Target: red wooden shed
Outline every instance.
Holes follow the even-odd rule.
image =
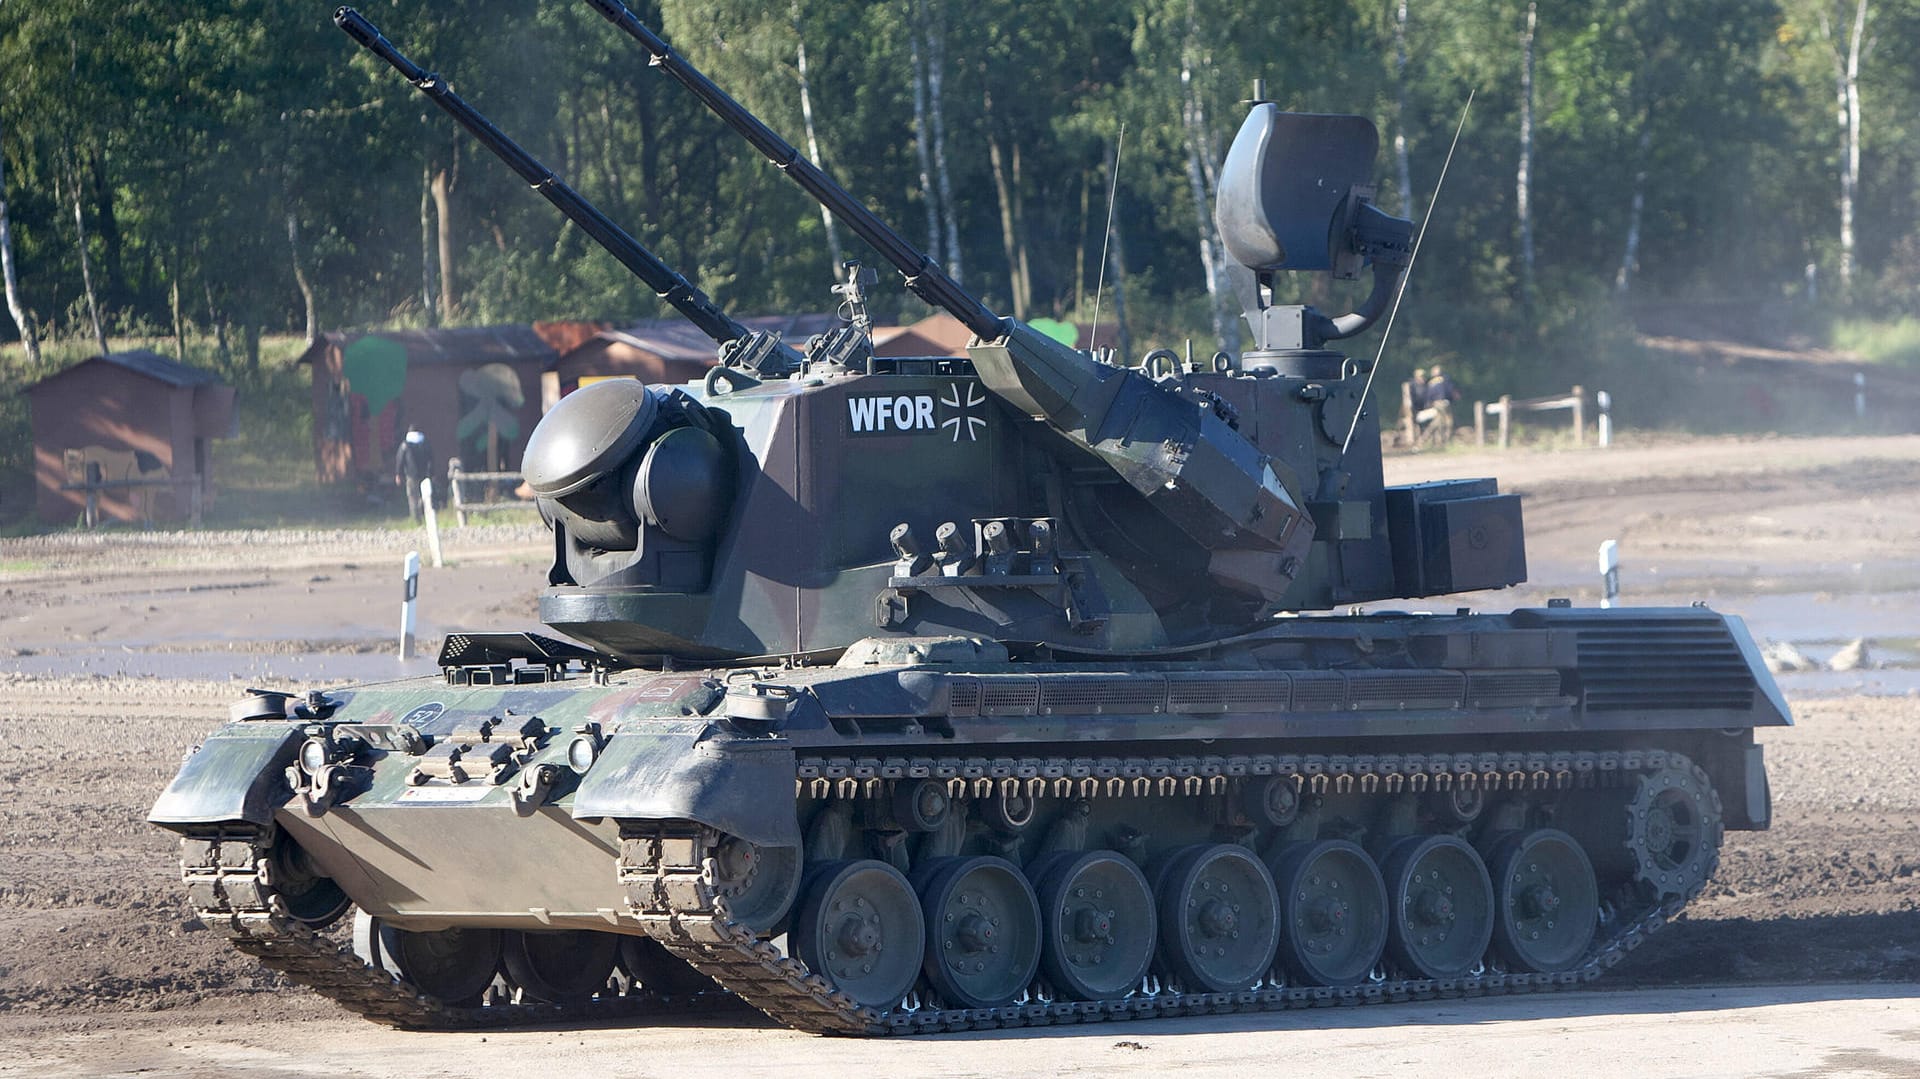
[[[235,390],[212,374],[143,349],[93,357],[28,387],[34,448],[37,516],[47,523],[74,522],[86,514],[91,494],[96,517],[123,521],[172,522],[192,519],[212,494],[210,441],[235,435]]]

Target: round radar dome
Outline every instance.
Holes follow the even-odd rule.
[[[708,540],[720,526],[727,500],[722,489],[726,484],[724,448],[714,436],[699,428],[683,427],[666,432],[650,447],[635,477],[632,500],[642,517],[657,524],[668,535],[686,542],[698,543]]]
[[[562,398],[538,423],[531,434],[523,458],[523,478],[538,496],[560,498],[578,491],[628,459],[645,440],[659,407],[655,395],[637,380],[621,378],[591,383]]]

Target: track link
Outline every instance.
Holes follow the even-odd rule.
[[[611,1020],[631,1021],[713,1004],[713,995],[669,997],[637,985],[611,983],[598,997],[582,1006],[511,1002],[495,990],[482,1006],[457,1007],[417,991],[397,975],[365,961],[350,947],[288,916],[272,884],[270,853],[274,836],[270,829],[226,829],[215,835],[183,838],[181,868],[191,904],[207,926],[224,933],[235,947],[298,984],[312,988],[349,1011],[374,1021],[404,1029],[483,1029],[507,1026]]]
[[[860,1005],[730,916],[715,862],[720,833],[704,829],[624,838],[621,871],[634,911],[668,950],[782,1024],[823,1035],[884,1036],[1471,997],[1556,990],[1594,981],[1668,923],[1701,890],[1713,867],[1685,893],[1610,916],[1584,959],[1570,970],[1547,974],[1496,971],[1448,980],[1392,978],[1351,987],[1271,986],[1232,993],[1195,993],[1161,983],[1112,1001],[1064,1001],[1035,998],[996,1008],[955,1009],[912,997],[885,1013]],[[1707,779],[1684,755],[1663,751],[1595,751],[1510,754],[1358,756],[1306,755],[1126,758],[803,759],[797,779],[801,791],[832,791],[846,796],[878,792],[888,779],[935,778],[983,793],[1006,789],[1076,796],[1193,793],[1222,789],[1226,778],[1250,775],[1294,776],[1304,789],[1392,793],[1461,787],[1495,790],[1553,790],[1594,785],[1606,773],[1630,774],[1668,767],[1691,770],[1702,784]]]

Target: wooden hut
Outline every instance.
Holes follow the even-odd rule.
[[[154,523],[195,520],[212,495],[210,441],[235,435],[235,389],[211,374],[144,349],[95,356],[28,387],[34,448],[37,516],[47,523],[111,520]]]

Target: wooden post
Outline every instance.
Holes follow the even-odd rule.
[[[1412,404],[1412,381],[1403,381],[1401,387],[1402,425],[1405,444],[1410,449],[1415,445],[1417,435],[1417,423]]]
[[[1485,425],[1487,408],[1484,401],[1475,401],[1474,411],[1475,442],[1477,448],[1485,448]]]
[[[448,472],[450,500],[455,510],[458,525],[464,528],[468,523],[462,494],[461,475],[461,462],[458,457],[449,458]]]
[[[1500,413],[1499,436],[1499,445],[1502,450],[1510,448],[1510,427],[1512,407],[1512,396],[1503,394],[1499,402]]]
[[[442,568],[444,565],[434,503],[431,477],[425,477],[420,480],[420,492],[424,521],[428,536],[433,568]]]
[[[1576,446],[1584,445],[1584,417],[1585,407],[1583,387],[1576,385],[1571,390],[1574,442]]]
[[[418,580],[421,561],[418,551],[408,552],[403,564],[403,599],[402,603],[399,660],[410,660],[414,654],[416,621],[415,608],[418,592]]]

